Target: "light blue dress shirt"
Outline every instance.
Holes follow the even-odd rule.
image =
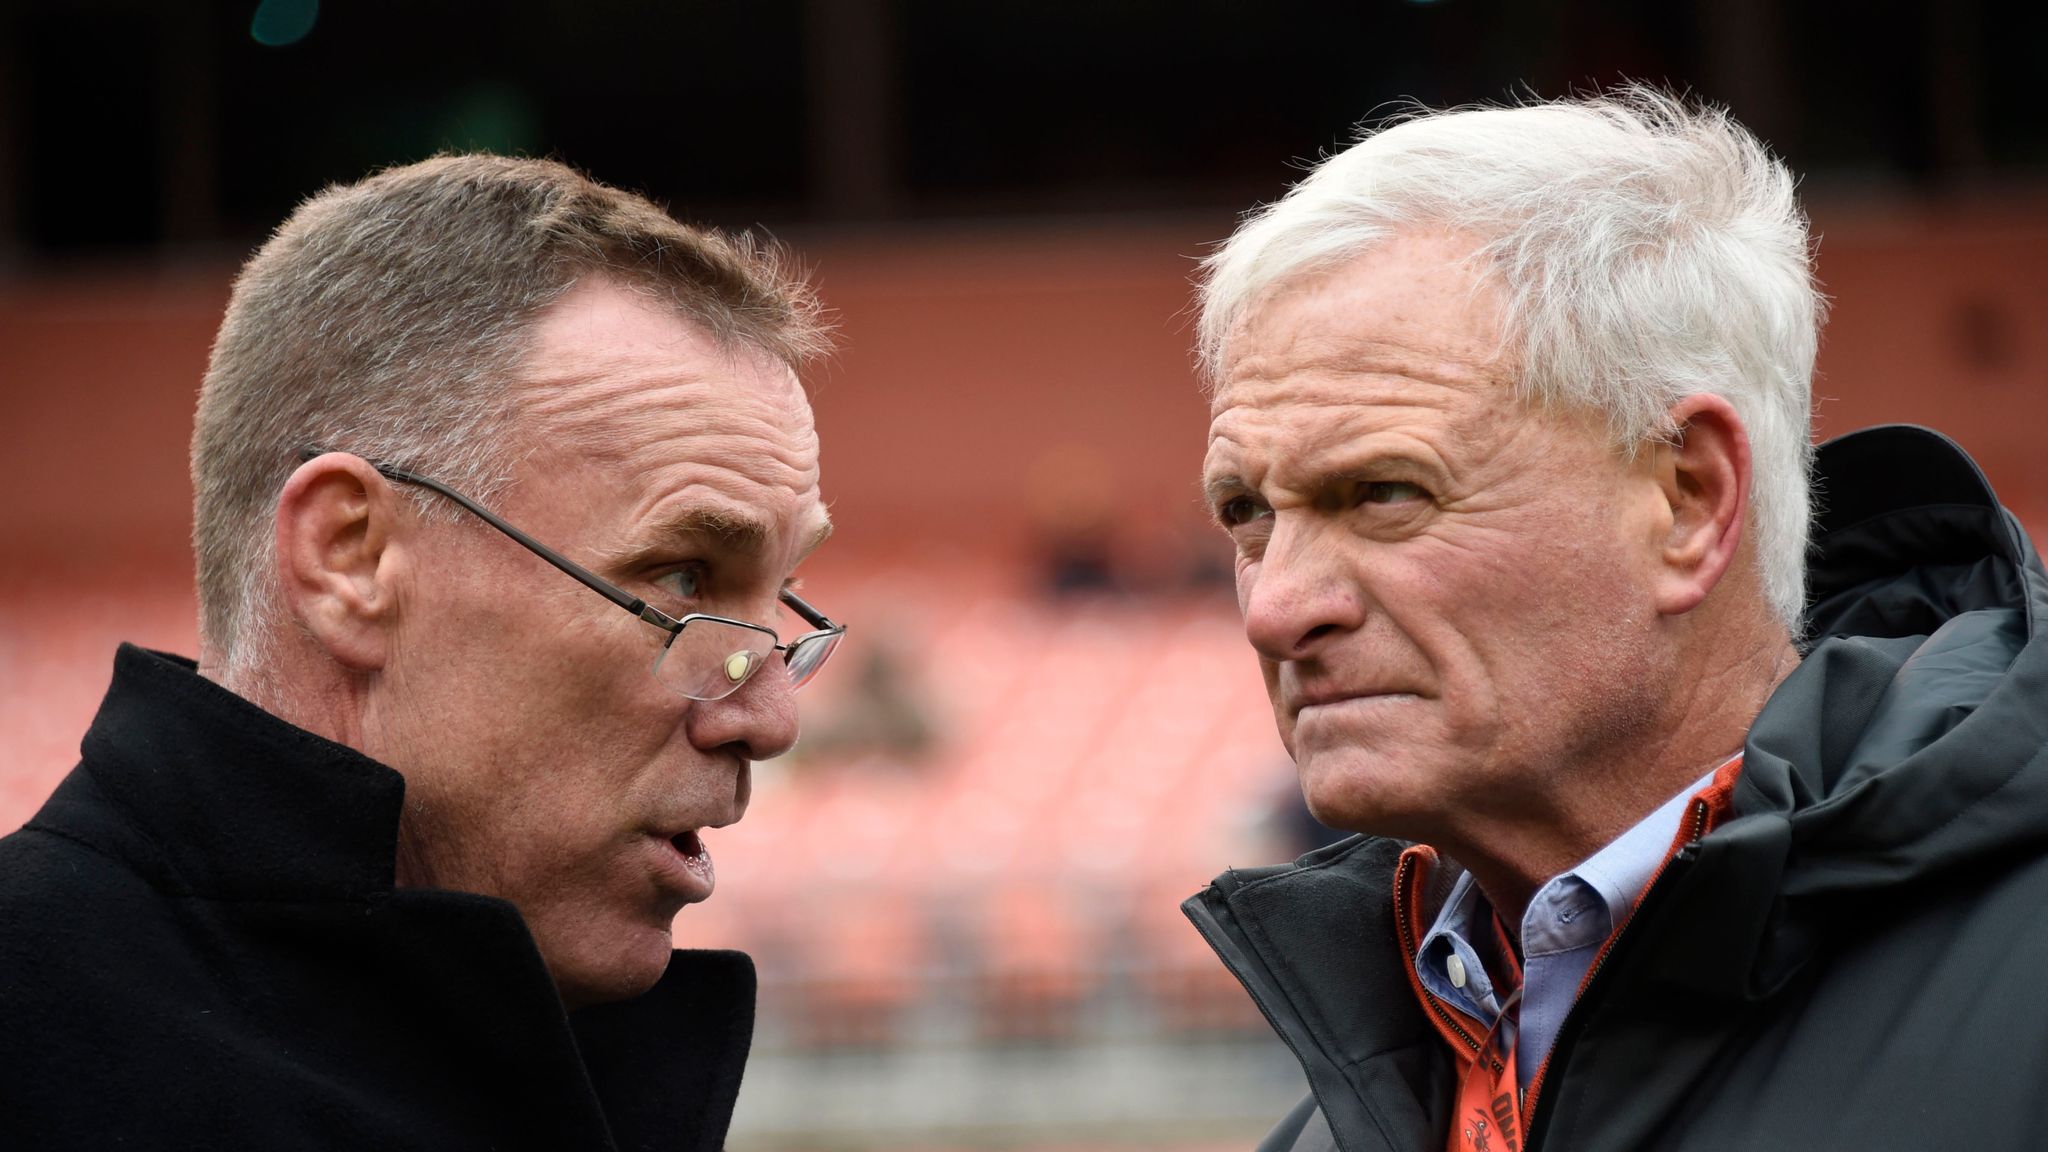
[[[1548,1054],[1595,958],[1664,862],[1690,799],[1712,782],[1719,765],[1576,867],[1546,882],[1531,899],[1522,921],[1523,985],[1515,1062],[1519,1087],[1525,1091]],[[1456,881],[1416,956],[1417,972],[1428,991],[1492,1026],[1507,992],[1496,989],[1474,941],[1492,938],[1491,908],[1468,872]]]

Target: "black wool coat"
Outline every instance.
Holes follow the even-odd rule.
[[[1973,463],[1952,442],[1924,429],[1891,426],[1824,444],[1816,462],[1821,503],[1811,539],[1807,654],[1753,722],[1727,818],[1676,853],[1589,978],[1557,1037],[1521,1148],[1496,1138],[1502,1152],[1809,1152],[1813,1150],[2039,1152],[2048,1134],[2048,792],[2048,570]],[[1301,1060],[1314,1093],[1267,1138],[1266,1152],[1437,1152],[1450,1134],[1457,1067],[1411,991],[1391,906],[1400,843],[1359,836],[1288,865],[1229,873],[1183,906]]]
[[[197,675],[190,662],[124,645],[106,699],[83,744],[83,759],[34,818],[0,843],[0,1148],[715,1150],[722,1147],[752,1032],[755,984],[752,963],[741,953],[678,951],[656,988],[635,1000],[567,1014],[529,932],[511,903],[474,894],[392,887],[403,780],[396,771],[283,722]]]

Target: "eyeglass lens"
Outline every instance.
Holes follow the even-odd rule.
[[[720,699],[737,690],[772,653],[774,638],[756,629],[700,618],[688,622],[657,655],[654,671],[656,678],[687,698],[708,701]]]
[[[713,702],[733,693],[765,663],[774,658],[774,640],[769,634],[756,629],[700,617],[689,621],[657,655],[654,670],[655,677],[686,698]],[[787,656],[787,672],[793,689],[801,687],[816,674],[838,643],[838,633],[806,635],[794,644]]]
[[[786,655],[788,671],[793,688],[799,688],[813,678],[839,644],[843,634],[839,632],[819,632],[799,638]]]

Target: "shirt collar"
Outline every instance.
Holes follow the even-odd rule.
[[[1628,914],[1668,854],[1689,800],[1712,783],[1725,761],[1690,784],[1580,864],[1544,884],[1530,900],[1519,934],[1525,956],[1538,956],[1596,946],[1605,941]],[[1416,971],[1429,991],[1485,1020],[1497,1015],[1501,995],[1475,947],[1494,912],[1468,872],[1458,878],[1416,954]]]

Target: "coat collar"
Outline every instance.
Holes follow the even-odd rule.
[[[76,819],[96,845],[132,862],[168,890],[199,896],[288,899],[360,897],[392,890],[404,780],[398,772],[344,746],[291,725],[198,674],[193,661],[124,644],[116,656],[112,685],[83,742],[81,770],[61,786],[40,820]]]
[[[2038,771],[2047,730],[2039,705],[2048,689],[2048,643],[2038,623],[2048,616],[2048,574],[2014,517],[2001,507],[1981,471],[1956,443],[1927,429],[1900,425],[1854,432],[1819,447],[1814,481],[1821,498],[1812,533],[1807,628],[1812,644],[1800,666],[1778,687],[1750,729],[1732,819],[1701,842],[1696,864],[1666,904],[1655,977],[1691,996],[1755,1002],[1776,994],[1845,929],[1923,902],[1941,878],[2005,868],[2048,847],[2048,774]]]
[[[1376,1152],[1442,1146],[1457,1068],[1416,997],[1405,992],[1403,949],[1411,948],[1395,918],[1392,898],[1404,844],[1383,838],[1353,837],[1284,865],[1227,872],[1181,907],[1242,984],[1302,1064],[1314,1096],[1342,1152]],[[1441,887],[1424,897],[1441,902]],[[1455,870],[1439,869],[1433,881]]]
[[[478,1038],[552,1090],[568,1091],[581,1075],[595,1094],[610,1141],[593,1147],[685,1149],[712,1152],[723,1146],[752,1034],[756,986],[753,963],[741,952],[678,950],[657,986],[634,1000],[595,1006],[566,1017],[530,936],[512,904],[456,891],[392,889],[404,780],[399,773],[346,747],[299,729],[200,676],[193,661],[124,644],[116,658],[112,686],[83,744],[84,759],[29,825],[84,844],[133,868],[164,893],[210,900],[295,902],[347,926],[322,937],[360,973],[405,972],[408,980],[436,982],[437,1027]]]

